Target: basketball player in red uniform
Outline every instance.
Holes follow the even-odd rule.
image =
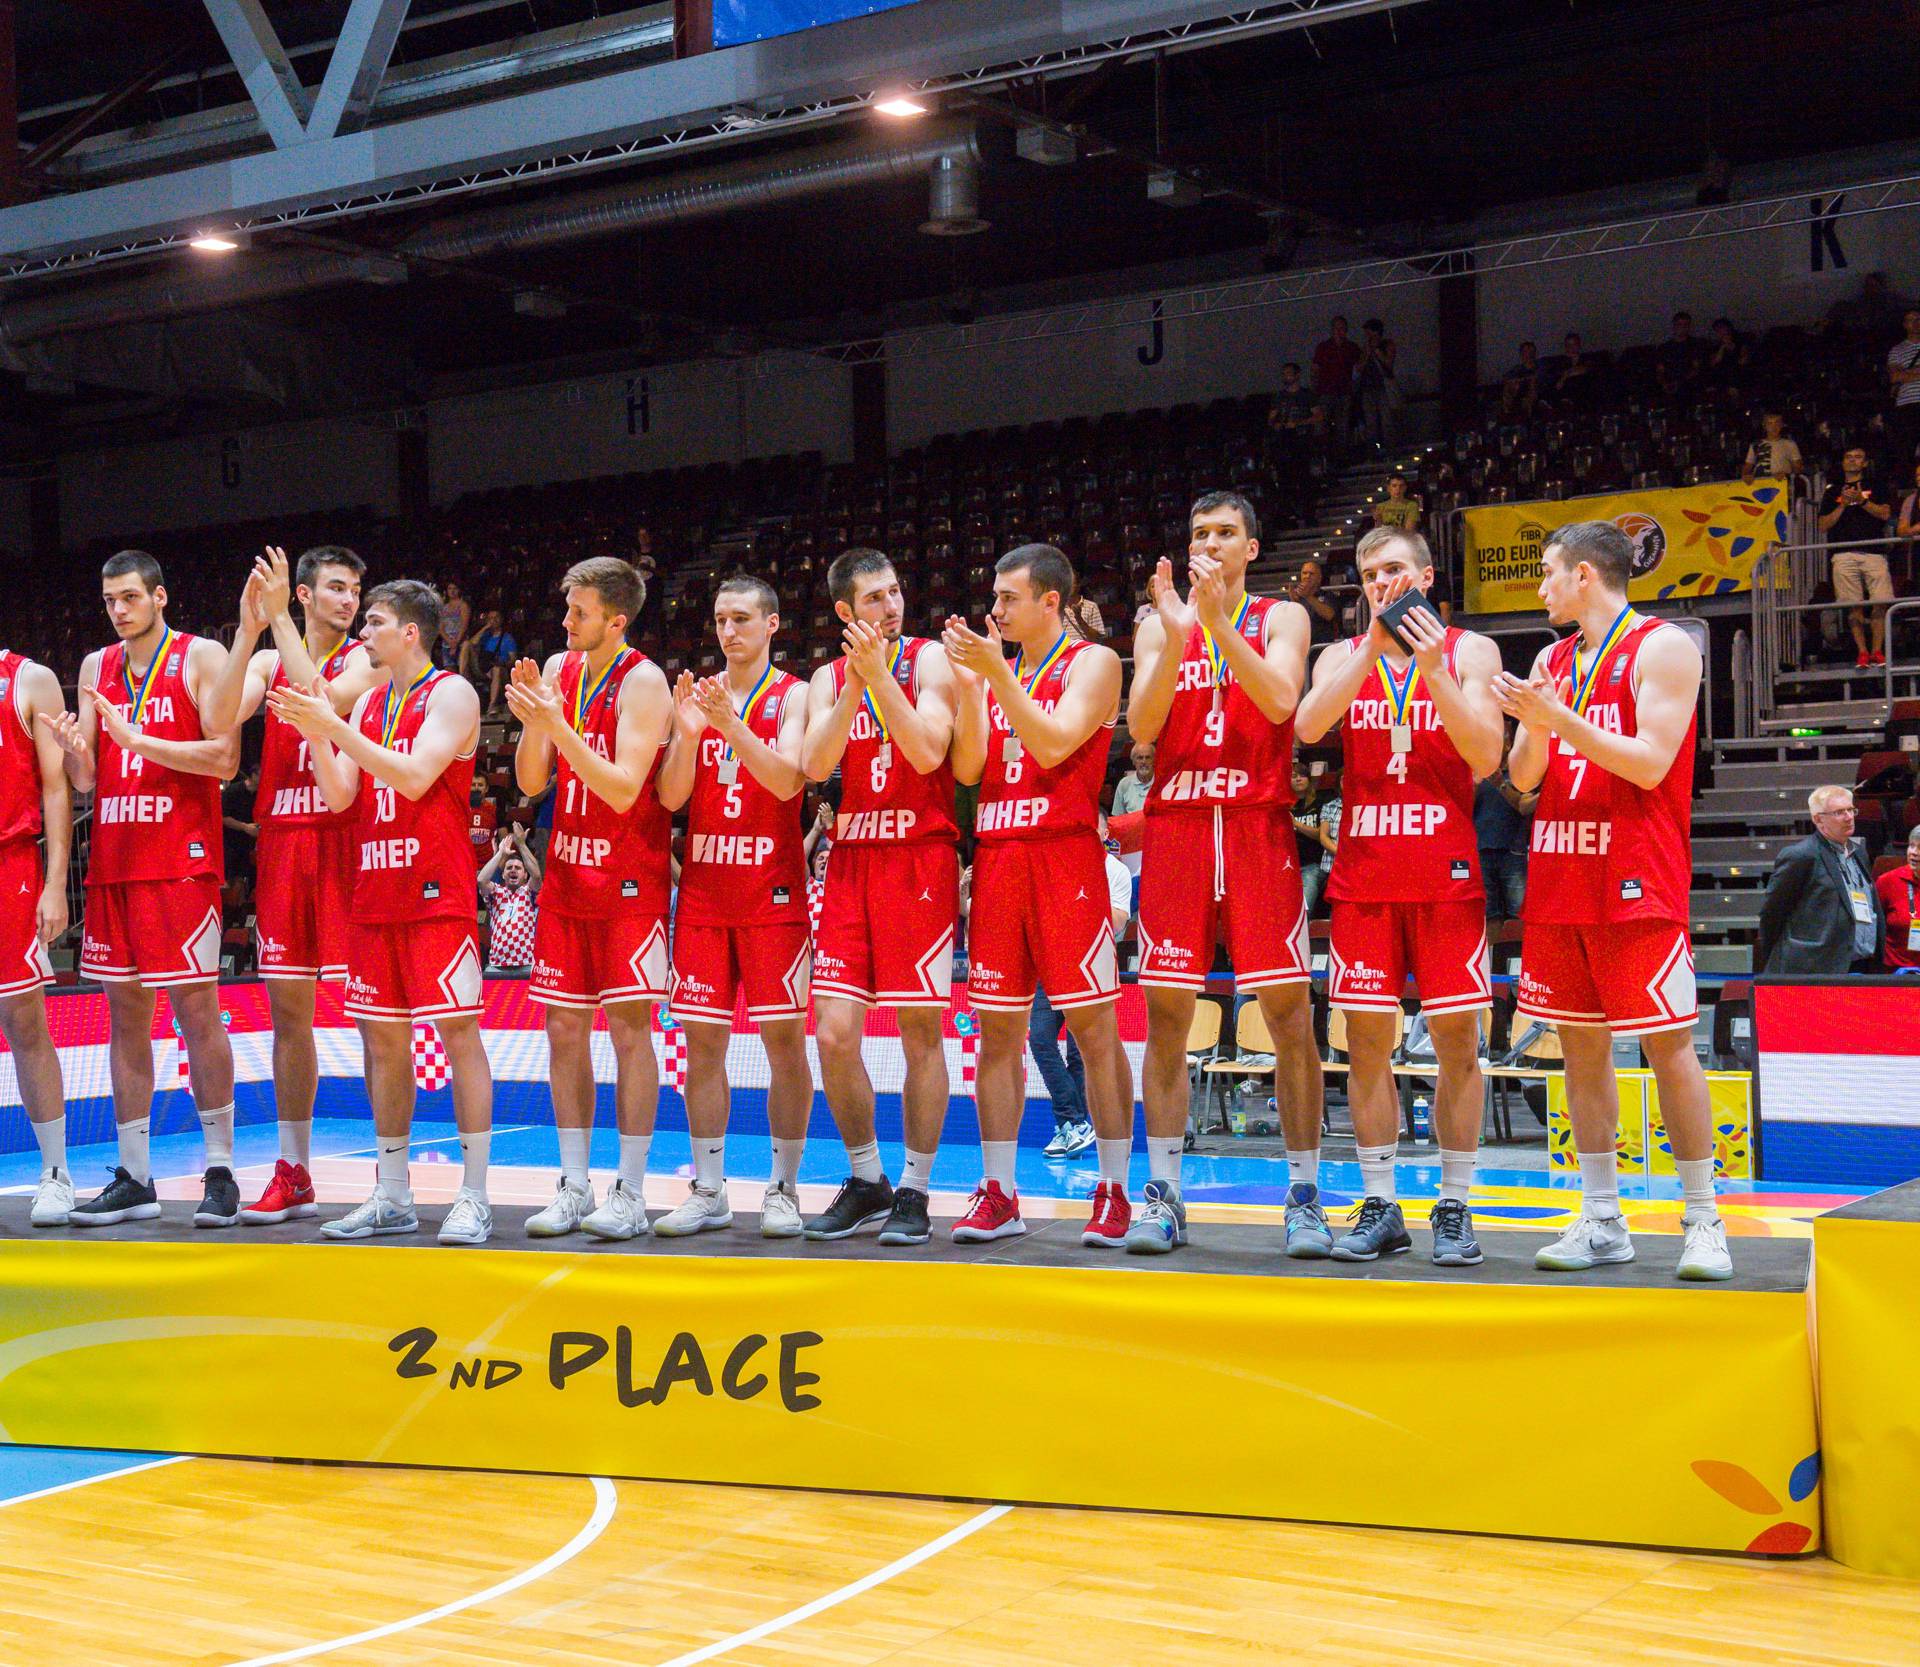
[[[1189,598],[1182,600],[1165,559],[1150,582],[1155,611],[1136,630],[1128,726],[1135,742],[1155,744],[1155,779],[1148,795],[1141,865],[1139,981],[1147,999],[1148,1029],[1143,1081],[1150,1177],[1140,1218],[1126,1240],[1131,1253],[1166,1253],[1187,1241],[1180,1177],[1189,1098],[1188,1037],[1199,992],[1224,936],[1238,990],[1258,998],[1276,1047],[1276,1091],[1291,1154],[1317,1149],[1322,1115],[1322,1072],[1313,1034],[1306,915],[1290,815],[1293,714],[1305,680],[1309,628],[1305,610],[1297,604],[1246,594],[1244,573],[1259,549],[1256,511],[1236,492],[1208,492],[1190,512]]]
[[[259,970],[268,998],[273,1035],[273,1078],[281,1151],[262,1196],[241,1211],[244,1224],[269,1224],[318,1214],[309,1168],[313,1111],[319,1079],[314,1027],[317,980],[345,978],[345,942],[356,858],[352,813],[329,810],[311,767],[308,741],[282,719],[266,713],[255,809],[257,827],[255,904]],[[257,559],[243,589],[238,630],[202,716],[210,734],[227,734],[264,708],[269,688],[320,683],[337,713],[348,714],[377,677],[364,646],[351,637],[365,565],[353,550],[322,545],[304,552],[291,576],[285,552],[273,546]],[[305,625],[296,627],[289,608],[297,593]],[[256,646],[270,632],[273,647]]]
[[[767,1112],[773,1147],[773,1172],[762,1207],[761,1232],[766,1237],[798,1237],[803,1231],[796,1188],[814,1087],[804,1037],[811,957],[798,803],[805,781],[800,765],[806,715],[803,684],[772,666],[770,645],[779,627],[778,596],[763,580],[741,574],[722,583],[713,602],[716,635],[727,665],[723,675],[697,680],[683,672],[675,687],[675,731],[659,783],[659,797],[670,813],[686,805],[688,822],[672,948],[671,1011],[687,1032],[686,1100],[695,1176],[689,1198],[654,1224],[655,1232],[673,1237],[726,1227],[733,1221],[725,1184],[725,1135],[731,1099],[726,1060],[737,996],[744,991],[748,1019],[758,1026],[770,1067]]]
[[[557,773],[554,819],[536,922],[531,999],[544,1005],[562,1175],[554,1201],[527,1221],[529,1235],[550,1238],[582,1228],[596,1237],[625,1240],[648,1232],[643,1185],[657,1107],[658,1069],[652,1038],[654,1004],[667,1000],[670,818],[654,788],[654,774],[673,717],[670,690],[659,667],[627,643],[627,634],[645,599],[644,580],[633,566],[615,557],[596,557],[575,564],[561,580],[567,648],[540,669],[527,659],[516,664],[506,690],[509,707],[524,726],[515,754],[520,791],[536,798]],[[619,1169],[603,1206],[596,1209],[588,1164],[597,1093],[590,1043],[597,1010],[605,1012],[616,1065],[615,1110],[619,1141]]]
[[[1096,1130],[1100,1176],[1083,1244],[1112,1249],[1123,1245],[1132,1218],[1126,1190],[1133,1103],[1131,1072],[1116,1025],[1117,967],[1104,854],[1098,835],[1100,795],[1121,694],[1121,664],[1111,649],[1071,637],[1061,619],[1076,585],[1069,561],[1053,546],[1029,543],[999,559],[987,635],[976,634],[959,618],[949,618],[942,641],[956,677],[955,777],[980,786],[970,918],[970,996],[981,1023],[976,1087],[985,1175],[951,1237],[974,1243],[1024,1233],[1014,1178],[1018,1128],[1024,1106],[1025,1056],[1032,998],[1042,987],[1078,1042],[1084,1061],[1088,1109]],[[1002,643],[1014,644],[1019,656],[1009,663]]]
[[[1482,884],[1472,817],[1475,780],[1499,769],[1505,727],[1490,686],[1501,665],[1495,644],[1481,635],[1443,626],[1436,610],[1416,606],[1400,627],[1404,649],[1378,619],[1380,612],[1412,590],[1427,594],[1433,582],[1431,554],[1419,534],[1378,527],[1359,540],[1355,560],[1374,618],[1365,635],[1326,647],[1316,660],[1313,687],[1298,709],[1297,734],[1310,744],[1340,725],[1343,747],[1341,831],[1331,877],[1330,1002],[1346,1016],[1350,1106],[1364,1192],[1346,1233],[1332,1240],[1323,1212],[1289,1212],[1288,1254],[1365,1262],[1412,1248],[1396,1192],[1395,1167],[1400,1111],[1391,1065],[1407,977],[1415,982],[1437,1060],[1434,1118],[1440,1141],[1441,1187],[1432,1215],[1434,1263],[1444,1266],[1474,1266],[1484,1258],[1471,1229],[1470,1196],[1485,1094],[1478,1058],[1481,1019],[1492,997]]]
[[[1691,875],[1691,794],[1702,658],[1691,638],[1676,626],[1636,614],[1626,599],[1634,552],[1630,539],[1610,522],[1583,522],[1556,528],[1543,553],[1540,595],[1552,624],[1578,628],[1539,656],[1529,679],[1496,678],[1495,697],[1521,727],[1509,761],[1509,777],[1520,791],[1540,787],[1530,846],[1518,1012],[1557,1027],[1563,1048],[1569,1109],[1582,1173],[1583,1215],[1566,1234],[1535,1256],[1539,1267],[1573,1271],[1634,1259],[1634,1247],[1619,1213],[1616,1164],[1618,1101],[1612,1049],[1615,1034],[1637,1038],[1654,1074],[1684,1196],[1681,1279],[1726,1280],[1733,1271],[1713,1186],[1712,1123],[1708,1089],[1691,1037],[1697,1013],[1694,966],[1687,928]]]
[[[844,655],[815,671],[810,684],[803,767],[810,780],[826,781],[838,767],[842,785],[812,966],[816,1040],[826,1098],[849,1152],[851,1174],[825,1213],[805,1223],[809,1239],[838,1239],[875,1225],[884,1244],[919,1244],[927,1241],[930,1172],[951,1096],[942,1029],[950,998],[959,873],[950,749],[953,727],[953,674],[938,643],[903,634],[904,602],[895,569],[878,550],[852,549],[829,566],[826,584],[844,628]],[[906,1164],[897,1193],[882,1170],[875,1127],[873,1087],[861,1052],[868,1008],[893,1008],[905,1060],[902,1100]]]
[[[238,736],[209,737],[201,724],[201,703],[217,679],[225,654],[216,642],[174,632],[165,621],[166,591],[160,566],[150,554],[129,549],[103,565],[103,597],[119,641],[86,657],[79,676],[79,714],[53,722],[73,789],[95,794],[81,971],[105,985],[109,1008],[111,1066],[120,1161],[106,1190],[71,1212],[73,1225],[107,1225],[161,1214],[151,1176],[149,1144],[153,1075],[151,1036],[158,989],[166,989],[188,1053],[192,1091],[207,1145],[204,1196],[193,1218],[198,1226],[225,1227],[238,1222],[241,1202],[232,1171],[234,1075],[231,1046],[221,1019],[218,987],[223,863],[220,785],[238,770]]]
[[[0,1034],[12,1056],[20,1091],[41,1154],[42,1168],[28,1218],[35,1228],[66,1225],[75,1201],[65,1148],[66,1114],[60,1061],[49,1031],[43,986],[52,980],[47,950],[69,927],[66,885],[72,826],[71,791],[56,731],[66,714],[59,682],[51,670],[12,651],[0,650],[0,863]],[[38,844],[44,835],[46,856],[43,866]]]
[[[462,1181],[438,1234],[441,1244],[483,1244],[492,1231],[485,1177],[490,1146],[492,1081],[478,1023],[482,1005],[482,978],[476,930],[477,885],[467,814],[480,722],[479,696],[464,678],[435,668],[430,657],[440,624],[441,601],[430,585],[402,579],[370,591],[360,638],[382,679],[360,697],[350,718],[341,716],[319,686],[277,685],[267,692],[269,711],[307,737],[315,777],[332,812],[355,810],[356,875],[347,938],[346,1015],[358,1021],[377,1139],[376,1184],[368,1200],[320,1229],[331,1240],[417,1232],[407,1164],[415,1093],[411,1032],[415,1021],[432,1020],[448,1057],[464,1167]]]

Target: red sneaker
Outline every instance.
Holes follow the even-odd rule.
[[[283,1159],[277,1161],[271,1178],[259,1200],[241,1211],[241,1222],[249,1224],[273,1224],[317,1215],[317,1200],[310,1176],[305,1166],[291,1164]]]
[[[951,1230],[951,1240],[962,1243],[985,1242],[1025,1234],[1026,1227],[1019,1213],[1017,1193],[1008,1195],[995,1180],[983,1180],[971,1197],[968,1209]]]
[[[1122,1249],[1131,1224],[1131,1208],[1125,1189],[1119,1182],[1103,1181],[1098,1184],[1093,1199],[1091,1218],[1082,1235],[1083,1246],[1112,1249]]]
[[[1868,662],[1871,667],[1883,667],[1886,663],[1886,657],[1883,651],[1872,651],[1868,656]]]
[[[1862,650],[1857,653],[1855,664],[1855,669],[1869,669],[1872,664],[1872,657],[1868,651]]]

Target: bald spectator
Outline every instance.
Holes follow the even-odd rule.
[[[1111,815],[1118,817],[1135,813],[1143,809],[1153,778],[1154,750],[1152,743],[1136,741],[1130,752],[1131,771],[1115,785]]]
[[[1780,850],[1762,908],[1755,964],[1761,972],[1829,975],[1880,971],[1884,918],[1869,874],[1863,846],[1853,836],[1856,815],[1851,789],[1839,786],[1816,788],[1808,799],[1815,833]]]
[[[1317,560],[1309,559],[1302,566],[1298,576],[1286,593],[1290,599],[1301,604],[1308,611],[1311,644],[1333,641],[1339,634],[1338,608],[1321,591],[1324,578],[1322,566]]]

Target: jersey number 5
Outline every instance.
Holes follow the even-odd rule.
[[[742,813],[743,803],[740,783],[736,781],[725,784],[723,812],[728,818],[737,819]]]

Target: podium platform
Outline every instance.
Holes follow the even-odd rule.
[[[26,1198],[0,1200],[0,1439],[22,1443],[644,1477],[1302,1519],[1718,1550],[1794,1554],[1818,1544],[1820,1512],[1804,1241],[1740,1239],[1734,1284],[1683,1286],[1671,1276],[1677,1238],[1642,1235],[1639,1263],[1578,1276],[1536,1273],[1530,1259],[1547,1234],[1482,1229],[1483,1267],[1441,1271],[1416,1252],[1371,1266],[1285,1261],[1274,1228],[1199,1224],[1190,1248],[1163,1259],[1084,1250],[1076,1221],[1038,1222],[1024,1239],[979,1247],[762,1241],[752,1216],[692,1241],[527,1241],[524,1210],[498,1209],[492,1245],[448,1250],[431,1242],[442,1211],[424,1207],[420,1239],[322,1244],[313,1222],[225,1232],[194,1231],[188,1204],[169,1204],[161,1222],[49,1235],[26,1226]]]

